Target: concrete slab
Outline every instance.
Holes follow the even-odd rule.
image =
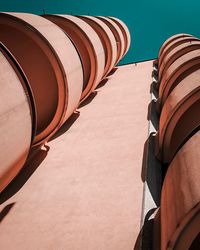
[[[147,113],[150,100],[150,90],[152,66],[152,61],[137,64],[121,66],[101,84],[94,95],[83,103],[79,109],[80,114],[76,113],[72,117],[43,149],[35,151],[22,171],[0,197],[0,243],[1,249],[12,250],[52,249],[65,250],[132,250],[139,233],[142,207],[143,183],[141,177],[141,173],[144,144],[148,135],[148,128]]]

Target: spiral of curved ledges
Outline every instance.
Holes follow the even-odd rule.
[[[33,92],[36,104],[37,122],[37,126],[36,135],[34,139],[34,144],[38,144],[47,141],[50,136],[60,127],[73,112],[75,110],[79,103],[82,91],[83,81],[82,65],[75,47],[70,40],[59,27],[47,20],[37,15],[21,13],[12,13],[6,14],[2,13],[0,16],[0,39],[8,48],[21,66],[24,72],[27,77]],[[70,63],[72,59],[74,63]]]
[[[0,83],[1,87],[0,96],[0,137],[2,138],[0,142],[0,160],[1,164],[0,169],[0,192],[6,187],[17,174],[24,165],[31,149],[44,145],[61,127],[76,110],[80,103],[86,99],[93,92],[98,85],[111,71],[127,52],[130,46],[130,34],[125,23],[116,18],[85,16],[60,15],[56,14],[39,16],[27,13],[0,13],[0,39],[1,43],[0,50]]]
[[[200,234],[200,191],[199,187],[200,179],[199,163],[200,159],[200,153],[199,149],[200,145],[200,132],[197,132],[179,151],[169,166],[163,185],[161,199],[161,250],[171,249],[179,250],[198,249],[200,240],[199,236]]]
[[[162,45],[159,51],[158,56],[158,60],[159,62],[160,58],[164,52],[167,48],[168,46],[169,48],[171,43],[172,44],[178,40],[180,39],[183,40],[183,39],[188,37],[192,37],[192,35],[188,34],[184,34],[185,33],[181,34],[177,34],[168,38]]]
[[[200,75],[200,68],[190,74],[181,81],[174,89],[168,97],[165,102],[160,115],[159,126],[159,148],[161,155],[162,161],[165,163],[170,162],[174,155],[180,147],[188,137],[195,129],[199,127],[200,123],[199,109],[200,107],[200,81],[199,83]]]
[[[158,88],[157,111],[159,114],[159,126],[156,138],[156,149],[155,154],[162,164],[164,180],[161,193],[161,203],[160,208],[161,214],[160,218],[161,246],[161,250],[172,249],[182,250],[191,249],[199,249],[200,241],[200,188],[199,190],[200,176],[199,166],[200,156],[199,150],[200,144],[200,40],[188,34],[178,34],[168,39],[162,46],[159,53],[157,62]]]
[[[182,55],[173,62],[166,70],[165,74],[164,74],[160,83],[159,92],[159,101],[160,109],[162,109],[162,107],[166,100],[169,95],[173,90],[181,81],[183,79],[194,71],[200,68],[200,50],[198,47],[196,50],[190,51]]]
[[[89,24],[96,32],[101,40],[103,47],[105,55],[105,61],[104,76],[106,76],[113,68],[117,59],[117,46],[114,35],[107,25],[101,20],[93,16],[79,16],[79,18],[80,18]]]
[[[182,146],[200,126],[200,114],[199,116],[200,105],[200,40],[190,35],[184,34],[178,34],[167,40],[161,47],[158,58],[158,77],[159,84],[157,104],[157,109],[160,114],[159,123],[159,128],[157,136],[157,141],[156,156],[164,163],[170,163],[175,155]]]
[[[116,41],[117,47],[117,57],[115,63],[115,65],[120,61],[124,54],[126,49],[125,40],[123,33],[118,24],[110,18],[107,17],[97,16],[97,18],[103,21],[110,29],[114,35]]]
[[[78,51],[83,64],[84,80],[83,90],[81,98],[82,100],[86,98],[97,86],[103,77],[104,73],[105,61],[105,54],[102,43],[98,35],[94,29],[86,22],[79,18],[75,16],[67,15],[45,15],[44,17],[49,20],[53,22],[61,28],[65,32],[66,36],[68,35],[71,39],[76,47]]]

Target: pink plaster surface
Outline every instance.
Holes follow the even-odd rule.
[[[97,94],[89,104],[79,108],[80,115],[66,132],[48,143],[49,151],[40,150],[31,157],[24,170],[0,197],[0,249],[13,250],[41,250],[45,249],[64,250],[133,250],[135,242],[140,230],[140,222],[142,205],[143,183],[141,179],[141,172],[144,142],[147,138],[148,129],[147,110],[150,99],[149,91],[151,82],[152,61],[132,65],[120,66],[113,75],[109,76],[106,84],[97,89]],[[29,179],[30,172],[33,172]],[[6,200],[8,196],[12,197]]]

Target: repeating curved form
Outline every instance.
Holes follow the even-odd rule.
[[[0,96],[0,148],[1,152],[0,157],[0,193],[17,174],[23,166],[28,156],[30,148],[44,144],[63,124],[71,115],[77,107],[79,103],[85,99],[97,86],[102,79],[115,65],[128,49],[129,45],[128,31],[123,27],[126,32],[127,38],[121,30],[116,23],[108,18],[100,18],[84,16],[78,17],[67,15],[45,15],[45,18],[40,16],[24,13],[0,13],[0,62],[0,83],[1,87]]]
[[[104,49],[105,55],[105,63],[104,76],[105,76],[112,70],[115,65],[115,64],[117,57],[117,48],[115,38],[113,34],[106,24],[104,22],[97,18],[92,16],[80,16],[78,17],[82,19],[86,22],[95,30],[101,40]]]
[[[199,114],[200,106],[200,68],[190,74],[181,81],[174,89],[168,97],[163,107],[160,117],[158,138],[159,138],[159,152],[160,157],[164,163],[168,163],[171,161],[175,154],[185,141],[191,134],[200,124],[200,118]]]
[[[159,59],[158,63],[158,67],[160,67],[163,62],[163,61],[168,54],[175,48],[182,44],[189,42],[195,41],[199,41],[199,39],[191,36],[192,37],[186,37],[177,39],[166,46],[162,54]]]
[[[0,115],[1,119],[0,124],[0,147],[1,151],[0,156],[0,192],[6,187],[17,174],[23,166],[27,158],[32,141],[34,137],[36,124],[34,100],[26,78],[18,64],[7,49],[0,43],[0,84],[1,88],[0,95]]]
[[[98,16],[96,17],[98,18],[104,22],[111,30],[115,38],[117,46],[117,59],[115,63],[115,65],[120,61],[123,56],[123,54],[125,50],[125,42],[123,34],[121,30],[117,24],[112,20],[106,17]]]
[[[0,13],[0,39],[9,49],[13,54],[23,69],[27,77],[32,89],[36,103],[37,121],[37,132],[34,141],[34,146],[48,140],[67,119],[71,115],[78,105],[82,91],[83,83],[83,75],[81,61],[74,46],[68,37],[56,25],[42,17],[31,14],[21,13]]]
[[[104,73],[105,61],[105,55],[104,51],[103,46],[99,37],[96,33],[94,29],[84,21],[77,17],[69,15],[45,15],[44,17],[53,22],[61,28],[71,39],[75,45],[80,55],[82,61],[84,72],[84,85],[83,92],[81,98],[82,101],[89,96],[91,92],[93,92],[103,77]]]
[[[179,83],[181,80],[194,71],[200,68],[200,51],[198,48],[197,50],[188,52],[180,57],[170,65],[168,69],[166,71],[165,75],[163,75],[159,90],[159,98],[158,103],[161,109],[165,101],[168,96],[172,91]]]
[[[162,54],[166,47],[176,40],[178,39],[182,39],[186,37],[192,37],[192,35],[183,33],[184,34],[177,34],[170,37],[163,43],[159,51],[158,58],[159,59],[162,55]]]
[[[123,56],[127,53],[130,47],[131,42],[131,38],[129,30],[125,23],[121,20],[115,17],[108,17],[112,20],[118,25],[121,30],[123,34],[125,43]]]
[[[159,81],[163,80],[162,79],[163,74],[164,75],[166,71],[173,62],[180,57],[185,54],[191,51],[195,50],[200,49],[200,41],[191,41],[187,42],[177,46],[168,53],[165,57],[160,65],[159,70]]]
[[[179,151],[169,166],[163,185],[161,197],[161,250],[171,249],[178,250],[186,250],[190,249],[191,245],[195,245],[199,246],[200,242],[199,234],[200,232],[200,191],[199,187],[200,179],[199,163],[200,159],[200,153],[199,149],[200,145],[200,132],[197,132]]]

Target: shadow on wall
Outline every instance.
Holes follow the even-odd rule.
[[[11,203],[5,206],[0,212],[0,223],[1,223],[10,211],[13,207],[15,205],[15,201],[14,203]]]
[[[142,170],[141,177],[142,181],[145,183],[146,187],[146,193],[143,195],[147,195],[147,189],[150,193],[149,194],[157,206],[160,206],[160,201],[162,182],[162,167],[160,162],[156,157],[155,155],[156,133],[158,131],[159,125],[159,116],[157,112],[157,105],[155,101],[155,99],[152,99],[148,106],[147,121],[148,119],[149,125],[149,136],[144,145],[143,154]],[[158,94],[156,89],[156,85],[154,81],[153,81],[150,87],[150,94],[154,96],[156,98]],[[155,73],[153,71],[153,77]]]
[[[153,219],[149,217],[151,217],[155,211],[155,209],[151,209],[147,214],[145,218],[143,226],[140,231],[138,236],[133,250],[145,250],[145,247],[145,246],[149,248],[146,248],[147,249],[151,249],[151,248],[153,244]]]
[[[141,224],[142,227],[133,250],[139,250],[160,249],[160,210],[157,208],[160,206],[160,202],[162,183],[162,167],[160,161],[156,158],[155,153],[156,136],[156,131],[158,131],[159,121],[159,116],[157,112],[157,107],[154,98],[156,98],[158,94],[156,90],[155,82],[153,82],[150,87],[150,94],[152,95],[152,99],[148,106],[147,120],[149,121],[149,134],[148,139],[144,142],[142,165],[141,178],[144,184],[143,201],[143,206]]]
[[[89,95],[90,96],[86,98],[88,99],[86,99],[82,102],[80,104],[78,108],[81,108],[91,103],[95,97],[98,93],[99,92],[95,91],[93,92]]]
[[[100,89],[101,88],[106,84],[109,79],[107,78],[105,78],[105,80],[104,78],[96,88],[96,90]]]
[[[105,86],[109,79],[110,78],[107,78],[108,77],[111,76],[117,71],[118,67],[114,67],[116,68],[113,68],[109,74],[108,74],[106,78],[104,78],[98,85],[96,88],[96,89],[93,93],[92,92],[88,98],[87,96],[87,99],[80,103],[79,107],[77,108],[81,108],[92,102],[95,97],[98,93],[98,90],[104,86]]]
[[[134,247],[133,250],[145,250],[156,249],[160,249],[160,210],[155,208],[149,210],[145,217],[143,225],[140,231],[138,236]]]
[[[79,117],[80,116],[80,112],[79,111],[75,111],[71,116],[60,128],[49,140],[50,141],[51,141],[57,138],[69,130],[74,123]]]
[[[108,74],[106,78],[105,78],[100,82],[96,88],[96,89],[97,90],[90,94],[90,95],[87,99],[82,102],[81,103],[78,108],[81,108],[92,102],[95,97],[98,93],[98,90],[104,86],[105,86],[109,79],[108,77],[113,75],[118,69],[118,67],[114,67],[116,68],[113,68],[109,74]]]
[[[19,191],[29,179],[46,157],[50,149],[50,147],[46,144],[41,147],[40,146],[36,148],[31,149],[31,151],[27,160],[27,161],[22,169],[19,173],[13,180],[3,191],[0,195],[0,204],[2,204],[11,197]],[[69,118],[57,132],[49,141],[53,140],[60,136],[69,130],[70,128],[80,115],[80,112],[77,111]]]
[[[155,142],[155,138],[154,134],[150,134],[149,138],[147,140],[144,145],[143,156],[142,168],[141,177],[142,180],[146,186],[147,187],[146,191],[147,193],[147,189],[149,190],[151,197],[157,206],[161,205],[160,204],[160,200],[162,181],[161,166],[159,161],[156,159],[154,151]]]
[[[39,147],[32,149],[30,153],[27,161],[22,169],[19,173],[8,186],[4,189],[0,195],[0,204],[2,204],[19,191],[29,179],[46,157],[50,148],[48,145],[44,145],[41,147]],[[51,141],[57,138],[67,132],[78,118],[79,118],[80,114],[80,112],[79,111],[75,111],[71,116],[61,127],[50,139],[49,141]],[[94,90],[86,100],[82,102],[79,108],[81,108],[92,102],[98,92]],[[106,78],[99,84],[98,88],[102,87],[103,86],[107,83],[108,79]],[[117,69],[116,67],[112,72],[113,75]]]
[[[31,152],[27,161],[22,169],[19,173],[13,180],[4,190],[0,195],[0,204],[4,203],[7,200],[20,190],[39,166],[46,157],[50,148],[46,145],[44,145],[43,148],[38,147],[31,151]]]
[[[119,67],[115,67],[109,72],[111,73],[107,74],[107,77],[111,76],[117,71]]]

